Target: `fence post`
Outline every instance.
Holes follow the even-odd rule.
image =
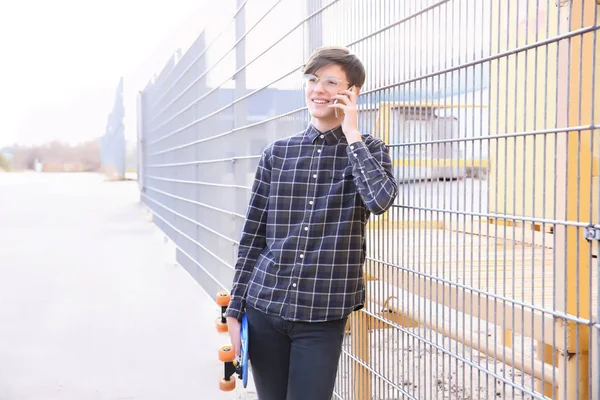
[[[351,345],[354,356],[364,363],[368,365],[370,361],[370,354],[371,346],[369,334],[369,321],[368,314],[361,310],[351,314],[350,320],[351,328]],[[354,400],[371,400],[371,374],[368,368],[358,362],[354,361],[353,366]]]
[[[557,200],[558,210],[563,210],[566,221],[592,222],[592,131],[588,129],[579,131],[572,131],[561,135],[566,148],[559,146],[558,161],[564,161],[565,168],[558,168],[557,174],[560,182],[570,196],[560,195]],[[567,314],[586,319],[591,319],[590,300],[590,287],[586,280],[590,275],[591,243],[584,239],[583,229],[576,226],[567,226],[557,232],[557,265],[564,265],[564,277],[556,276],[557,309]],[[589,399],[589,327],[575,322],[556,319],[556,325],[565,340],[558,352],[558,400]],[[569,72],[567,76],[569,93],[566,100],[567,120],[569,127],[589,125],[592,120],[593,93],[591,84],[593,80],[594,66],[592,62],[594,39],[593,32],[572,36],[569,44],[563,44],[568,47]],[[571,11],[569,18],[571,31],[594,25],[595,4],[585,0],[572,0],[570,5]]]
[[[244,0],[236,0],[237,8],[242,7],[235,18],[235,35],[236,41],[240,40],[235,47],[236,71],[239,71],[233,78],[235,82],[235,94],[234,96],[236,100],[246,95],[247,90],[246,85],[246,70],[244,67],[246,63],[246,38],[242,38],[246,32],[246,21],[245,10],[246,6]],[[234,104],[234,124],[233,128],[239,128],[246,125],[247,113],[246,101],[242,101]]]
[[[313,51],[322,46],[323,30],[322,15],[319,13],[308,20],[307,24],[308,48],[305,49],[304,59],[307,59],[308,57]],[[323,0],[306,0],[306,7],[307,17],[311,15],[322,8],[323,4]]]

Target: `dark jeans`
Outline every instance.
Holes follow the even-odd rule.
[[[249,351],[250,363],[259,400],[331,400],[335,382],[347,318],[335,321],[314,323],[286,321],[276,316],[267,315],[248,306],[246,311],[249,327]]]

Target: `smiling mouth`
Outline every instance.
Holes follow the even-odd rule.
[[[324,104],[328,104],[329,102],[330,101],[322,100],[313,99],[312,101],[317,104],[324,105]]]

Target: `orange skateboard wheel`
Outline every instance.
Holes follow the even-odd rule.
[[[231,380],[226,380],[222,377],[219,381],[219,387],[221,391],[225,391],[227,392],[232,391],[234,390],[236,385],[235,383],[235,379],[231,378],[229,379]]]
[[[229,362],[233,362],[235,359],[235,353],[233,349],[230,345],[224,345],[226,346],[222,346],[219,350],[219,360],[226,363]]]
[[[228,332],[228,327],[227,323],[223,323],[219,317],[216,321],[217,332],[222,333]]]
[[[216,298],[216,302],[219,306],[224,307],[228,306],[228,305],[230,301],[230,295],[229,293],[225,291],[220,291],[222,292],[218,292]]]

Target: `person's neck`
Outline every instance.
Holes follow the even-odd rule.
[[[341,121],[336,119],[330,120],[325,120],[313,118],[312,117],[311,122],[312,126],[321,132],[326,132],[332,130],[341,125]]]

